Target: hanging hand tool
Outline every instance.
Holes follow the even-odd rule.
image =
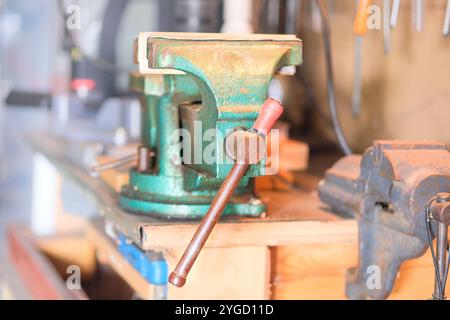
[[[450,0],[448,0],[447,3],[445,14],[443,30],[443,35],[444,37],[448,37],[450,33]]]
[[[390,0],[384,0],[383,3],[383,27],[384,47],[384,51],[385,55],[389,55],[391,48],[391,35],[390,20],[391,16],[390,9]]]
[[[319,8],[316,2],[317,1],[312,1],[311,4],[311,30],[316,33],[320,33],[321,31],[321,17]]]
[[[279,102],[269,98],[262,107],[260,114],[252,128],[248,131],[236,131],[233,141],[235,148],[232,156],[236,161],[217,193],[208,211],[202,220],[197,230],[176,267],[169,277],[169,282],[177,287],[181,287],[185,284],[187,276],[190,270],[229,201],[233,193],[240,181],[247,171],[251,163],[258,163],[266,153],[260,147],[260,139],[266,136],[275,122],[281,115],[283,108]]]
[[[423,26],[424,6],[424,1],[422,0],[413,0],[412,17],[412,21],[414,29],[417,32],[422,32],[423,30]]]
[[[372,2],[369,0],[359,0],[358,5],[357,11],[354,23],[355,47],[355,55],[354,78],[353,85],[352,108],[352,112],[354,117],[359,116],[360,112],[361,97],[362,83],[362,50],[363,38],[367,32],[367,26],[368,8]]]
[[[399,0],[394,0],[393,3],[391,13],[390,22],[390,26],[391,28],[395,28],[397,27],[399,12],[401,1]]]

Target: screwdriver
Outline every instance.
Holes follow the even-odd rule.
[[[417,32],[422,32],[423,30],[423,25],[424,5],[424,1],[422,0],[413,0],[413,4],[412,21],[414,26],[414,30]]]
[[[443,31],[443,35],[444,37],[448,37],[450,33],[450,0],[448,0],[447,3],[445,15],[444,22]]]
[[[400,8],[401,0],[394,0],[393,3],[391,12],[390,25],[391,28],[396,28],[398,23],[399,10]]]
[[[355,19],[354,24],[353,32],[355,36],[355,55],[354,78],[353,84],[352,107],[352,113],[354,117],[359,116],[360,112],[362,81],[361,77],[362,69],[362,50],[363,38],[367,32],[367,26],[368,8],[372,2],[369,0],[359,0]]]
[[[384,0],[383,3],[383,27],[384,47],[384,51],[385,55],[389,55],[391,48],[391,33],[390,20],[391,16],[390,9],[390,0]]]

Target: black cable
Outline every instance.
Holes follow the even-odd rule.
[[[433,240],[431,226],[431,207],[432,203],[438,199],[438,196],[433,196],[427,203],[425,210],[425,221],[427,234],[428,242],[430,249],[435,270],[436,281],[438,288],[438,300],[445,300],[445,292],[446,284],[448,276],[450,264],[450,250],[448,242],[446,247],[447,255],[447,261],[443,278],[441,280],[440,273],[438,263],[433,244]],[[446,199],[443,201],[450,201],[450,198]]]
[[[439,269],[437,259],[435,253],[431,232],[431,222],[429,216],[430,210],[429,212],[429,207],[428,205],[425,211],[425,221],[427,234],[428,242],[430,249],[434,266],[435,272],[436,282],[438,286],[438,299],[441,300],[443,299],[443,289],[441,281]]]
[[[93,57],[86,53],[82,48],[76,41],[72,31],[64,25],[65,35],[69,41],[68,45],[71,49],[75,49],[79,52],[80,56],[84,58],[100,70],[110,73],[127,73],[129,70],[122,69],[118,67],[112,62],[106,59],[101,58],[97,57]],[[58,10],[62,16],[65,22],[67,18],[67,14],[65,11],[65,5],[64,0],[60,0],[57,2]],[[102,33],[104,33],[105,28],[102,28]],[[110,49],[111,45],[108,45],[108,49]],[[99,47],[102,49],[102,46]]]
[[[446,285],[448,277],[450,262],[450,249],[448,245],[447,246],[447,262],[446,269],[444,274],[443,283],[443,295],[445,295],[446,287]]]
[[[328,10],[326,5],[323,0],[315,0],[319,8],[321,18],[322,26],[323,43],[324,47],[327,78],[328,100],[329,110],[333,126],[339,146],[342,151],[345,155],[351,155],[353,152],[349,146],[340,123],[339,116],[337,110],[337,106],[335,90],[331,49],[330,36],[330,28]]]
[[[445,299],[446,284],[447,282],[450,265],[450,247],[448,243],[447,244],[447,262],[445,271],[444,276],[442,280],[442,299]],[[438,198],[437,195],[434,201],[439,199],[441,201],[450,201],[450,197],[442,198]],[[431,205],[431,201],[429,205],[430,207]]]

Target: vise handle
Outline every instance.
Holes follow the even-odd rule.
[[[247,171],[250,164],[250,158],[252,152],[249,141],[244,141],[245,152],[236,152],[240,155],[225,179],[212,202],[208,211],[202,220],[179,262],[176,267],[171,273],[169,277],[169,282],[178,287],[184,286],[188,274],[203,247],[229,201],[240,181]],[[268,98],[262,107],[260,113],[251,130],[257,137],[261,135],[265,136],[271,129],[276,120],[281,116],[283,109],[282,105],[278,101]]]

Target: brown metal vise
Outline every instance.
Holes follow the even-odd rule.
[[[433,142],[376,141],[362,156],[356,155],[348,156],[340,160],[326,172],[325,179],[319,184],[319,197],[335,211],[357,218],[359,227],[359,262],[357,267],[348,270],[346,282],[346,296],[352,299],[386,299],[391,292],[401,264],[406,260],[416,258],[424,254],[428,246],[426,227],[424,216],[428,201],[438,193],[450,191],[450,152],[445,144]],[[433,230],[435,230],[437,222],[433,221]]]

